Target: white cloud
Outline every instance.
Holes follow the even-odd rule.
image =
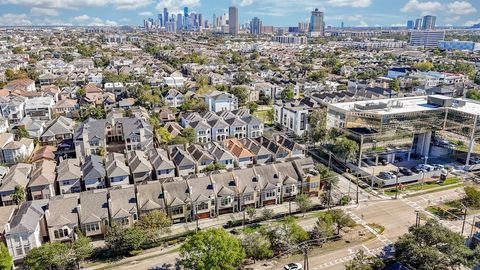
[[[477,10],[476,9],[472,4],[466,1],[456,1],[452,3],[449,3],[447,6],[448,12],[459,15],[463,15],[476,13]]]
[[[243,7],[244,6],[249,6],[253,4],[254,2],[254,0],[233,0],[232,3],[234,5],[238,5]]]
[[[473,20],[469,20],[464,23],[464,26],[472,26],[478,24],[480,24],[480,17],[479,19]]]
[[[31,7],[51,8],[58,9],[78,9],[88,7],[97,7],[112,6],[118,9],[134,9],[152,4],[154,0],[0,0],[0,4],[21,5]]]
[[[331,6],[345,7],[343,6],[354,7],[363,8],[368,7],[372,4],[373,0],[328,0],[328,4],[333,5]]]
[[[84,14],[83,15],[77,16],[72,19],[75,21],[80,22],[84,22],[90,20],[90,17],[88,15]]]
[[[423,13],[421,14],[429,13],[433,13],[443,8],[443,6],[440,2],[434,1],[420,2],[417,0],[411,0],[405,4],[400,11],[405,12],[417,12],[419,11]]]
[[[139,16],[145,17],[149,17],[153,16],[153,13],[149,11],[146,11],[138,13]]]
[[[48,8],[32,7],[30,13],[34,16],[58,16],[59,14],[59,12],[55,9]]]
[[[18,14],[6,13],[2,15],[0,15],[0,25],[5,26],[19,26],[32,25],[32,23],[28,18],[30,17],[26,14]]]
[[[185,6],[190,8],[195,7],[197,7],[201,5],[201,1],[199,0],[164,0],[162,1],[157,3],[156,8],[156,10],[161,11],[165,8],[167,8],[170,14],[181,13],[183,13],[183,9]]]

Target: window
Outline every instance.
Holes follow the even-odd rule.
[[[270,198],[270,197],[274,197],[276,193],[275,190],[269,190],[265,192],[265,197]]]
[[[252,201],[254,198],[253,194],[247,194],[249,195],[244,195],[244,201]]]
[[[184,210],[183,211],[183,206],[179,207],[175,207],[171,209],[171,215],[174,216],[183,214]]]
[[[137,213],[134,213],[133,215],[133,219],[136,220],[138,219]]]
[[[209,207],[208,203],[206,202],[202,202],[198,204],[197,207],[197,211],[207,210]]]
[[[58,229],[60,230],[55,230],[54,233],[54,237],[57,238],[63,238],[68,236],[69,234],[68,229]]]
[[[231,202],[231,198],[229,197],[225,197],[221,199],[221,206],[225,206],[230,204]]]
[[[94,232],[99,230],[100,228],[99,223],[92,223],[90,224],[85,224],[84,226],[84,230],[87,232]]]

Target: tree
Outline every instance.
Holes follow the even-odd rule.
[[[306,212],[312,207],[312,201],[310,197],[308,195],[304,194],[299,194],[301,195],[297,195],[295,200],[297,204],[298,207],[302,213],[303,217],[304,217]]]
[[[77,232],[78,237],[72,245],[72,248],[75,255],[74,256],[75,260],[78,264],[82,262],[87,258],[90,257],[93,251],[93,247],[91,243],[91,239],[88,237],[84,236],[81,232]]]
[[[320,82],[324,81],[327,75],[326,71],[322,69],[314,72],[309,73],[308,77],[311,81]]]
[[[147,240],[147,233],[137,226],[134,226],[126,228],[120,224],[115,221],[107,230],[105,234],[105,242],[108,247],[114,252],[120,254],[130,252],[130,254],[134,254],[135,252],[140,250],[142,246]]]
[[[264,220],[269,220],[273,218],[274,217],[274,213],[273,209],[266,208],[261,211],[261,219]]]
[[[335,232],[332,215],[330,213],[326,212],[321,212],[321,215],[316,222],[314,227],[312,231],[311,232],[311,238],[316,239],[317,239],[319,243],[321,243],[326,242],[327,238],[331,237],[333,236]]]
[[[476,100],[480,100],[480,91],[475,89],[471,89],[473,90],[468,90],[466,93],[466,97],[470,99]]]
[[[197,87],[200,89],[206,87],[208,84],[208,77],[205,75],[198,75],[195,79]]]
[[[228,91],[231,95],[232,93],[237,99],[239,107],[240,106],[244,106],[246,103],[248,99],[248,93],[246,88],[241,86],[235,86],[237,87],[233,87]]]
[[[426,270],[435,269],[450,269],[469,268],[476,264],[480,259],[480,249],[472,250],[466,246],[464,237],[458,233],[454,232],[443,226],[438,221],[431,219],[426,224],[416,227],[411,227],[408,233],[400,237],[398,241],[394,244],[395,250],[395,259],[412,269]]]
[[[355,141],[351,140],[344,136],[337,138],[333,147],[333,152],[346,162],[347,161],[355,158],[356,154],[359,150],[359,146],[358,145]]]
[[[252,114],[258,110],[258,103],[256,102],[250,102],[249,104],[248,102],[248,107],[250,111],[251,115]]]
[[[334,223],[337,230],[337,234],[340,234],[340,232],[343,228],[347,227],[351,227],[355,226],[355,223],[343,210],[339,209],[333,209],[326,212],[330,215],[331,215],[333,223]]]
[[[194,129],[192,128],[186,128],[182,130],[182,136],[186,139],[188,143],[194,143],[196,140],[196,133]]]
[[[385,266],[382,260],[376,257],[372,256],[367,256],[361,248],[356,254],[353,260],[352,260],[346,264],[346,270],[380,270],[384,269]]]
[[[256,213],[256,208],[252,207],[248,207],[245,209],[245,213],[246,212],[248,216],[250,221],[253,221],[255,219]]]
[[[400,91],[400,83],[398,79],[397,78],[393,78],[389,85],[389,87],[390,89],[395,91],[398,92]]]
[[[19,126],[16,131],[16,134],[17,138],[29,138],[29,134],[25,126]]]
[[[24,202],[26,198],[25,198],[26,196],[24,187],[20,185],[16,185],[14,189],[14,194],[13,192],[12,198],[15,202],[18,206],[19,205],[23,202]]]
[[[310,139],[314,142],[322,142],[328,139],[328,130],[326,124],[326,111],[324,110],[314,110],[309,116],[309,123],[312,128],[312,131],[308,134],[310,135]]]
[[[99,156],[105,157],[107,155],[107,151],[105,147],[101,146],[100,145],[97,149],[97,152]]]
[[[16,54],[22,54],[24,52],[23,49],[24,48],[18,47],[14,47],[12,50],[13,53]]]
[[[271,249],[271,245],[268,239],[263,235],[257,232],[248,234],[244,234],[241,240],[242,241],[242,245],[245,251],[246,257],[256,260],[267,259],[273,257],[273,250]]]
[[[82,98],[86,95],[86,91],[85,88],[81,87],[83,88],[79,88],[76,93],[76,96],[81,99]]]
[[[204,173],[209,172],[215,171],[222,170],[226,168],[226,165],[222,163],[213,162],[203,169],[200,171]]]
[[[464,189],[465,193],[465,204],[471,207],[478,208],[480,207],[480,190],[479,190],[474,187],[470,186],[466,186]]]
[[[240,72],[234,75],[233,84],[236,85],[245,85],[250,83],[251,81],[248,77],[248,75],[244,72]]]
[[[71,246],[65,243],[51,242],[52,243],[47,243],[37,248],[30,250],[27,254],[25,258],[24,263],[27,269],[36,270],[41,270],[53,268],[61,270],[69,269],[74,265],[76,257],[74,251]]]
[[[3,242],[1,242],[0,245],[0,269],[3,269],[8,270],[12,269],[13,263],[13,258],[9,252],[8,248],[7,248]]]
[[[424,72],[432,70],[433,66],[433,63],[428,61],[424,61],[422,62],[417,63],[413,66],[417,69],[419,69],[419,70]]]
[[[164,211],[156,210],[141,215],[136,225],[145,231],[155,238],[165,233],[168,233],[172,224],[172,221],[167,215]]]
[[[290,100],[294,99],[295,96],[293,87],[294,86],[290,85],[284,89],[281,93],[281,98],[283,99]]]
[[[272,123],[274,120],[274,115],[275,113],[273,108],[269,110],[268,110],[266,114],[266,118],[267,122]]]
[[[169,132],[167,128],[163,127],[158,127],[160,128],[155,129],[155,133],[158,141],[160,144],[165,144],[169,142],[173,139],[174,136]]]
[[[180,265],[187,269],[206,270],[234,270],[241,266],[245,257],[245,251],[242,246],[240,240],[235,237],[222,228],[212,228],[197,233],[188,237],[187,238],[180,248]]]

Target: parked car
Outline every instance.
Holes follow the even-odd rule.
[[[395,175],[391,172],[380,172],[379,175],[380,178],[386,180],[395,179]]]
[[[443,165],[439,164],[434,164],[431,166],[433,166],[435,170],[441,170],[445,168]]]
[[[284,266],[284,270],[302,270],[303,268],[303,266],[299,263],[290,263]]]
[[[406,176],[410,176],[414,174],[413,173],[412,170],[409,169],[404,167],[400,167],[399,170],[399,172]]]
[[[389,164],[390,163],[386,160],[388,159],[382,158],[380,158],[379,161],[383,166],[384,164],[384,166]]]

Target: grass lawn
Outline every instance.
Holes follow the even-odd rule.
[[[244,230],[242,231],[247,234],[258,232],[263,226],[264,225],[259,224],[253,224],[251,225],[246,226]]]
[[[257,117],[262,120],[265,124],[270,125],[274,124],[273,123],[273,121],[268,121],[268,111],[270,110],[259,110],[255,112],[254,111],[253,116]]]
[[[385,227],[379,224],[375,223],[368,223],[370,224],[366,224],[373,229],[378,233],[382,235],[385,230]]]
[[[405,186],[404,187],[404,188],[400,190],[400,194],[403,191],[417,191],[428,190],[434,188],[443,187],[451,185],[457,184],[460,182],[460,178],[456,177],[446,179],[443,183],[432,182],[418,183],[417,183]],[[384,193],[389,196],[394,196],[396,192],[396,188],[394,187],[395,188],[391,188],[384,190]]]

